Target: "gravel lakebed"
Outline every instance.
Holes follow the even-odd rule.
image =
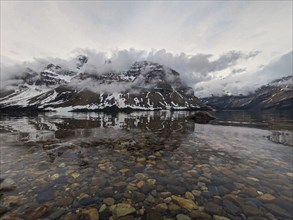
[[[292,147],[270,141],[269,136],[271,131],[252,128],[245,128],[215,125],[196,125],[185,118],[187,113],[171,115],[142,113],[138,115],[121,115],[113,117],[103,115],[95,118],[86,116],[82,117],[57,117],[47,116],[10,118],[2,118],[1,141],[0,217],[4,220],[49,220],[60,219],[69,220],[84,219],[95,220],[118,219],[122,220],[141,219],[155,220],[166,219],[186,220],[193,219],[235,220],[292,219],[292,183],[293,179],[292,164]]]

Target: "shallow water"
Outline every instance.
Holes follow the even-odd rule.
[[[293,179],[292,162],[292,115],[287,113],[223,112],[215,112],[218,119],[209,124],[196,124],[186,118],[192,112],[175,112],[161,111],[111,115],[99,113],[57,115],[53,113],[42,114],[37,116],[27,116],[15,117],[1,116],[0,134],[1,142],[1,179],[12,179],[11,189],[2,190],[0,209],[4,213],[2,218],[21,219],[75,219],[84,219],[92,215],[88,214],[88,210],[94,213],[99,210],[100,219],[107,219],[112,215],[117,215],[112,204],[127,203],[136,209],[136,213],[130,214],[137,219],[155,219],[150,213],[154,215],[175,219],[177,214],[183,214],[195,219],[217,219],[217,216],[223,216],[229,219],[292,219],[292,183]],[[177,196],[187,199],[182,201]]]

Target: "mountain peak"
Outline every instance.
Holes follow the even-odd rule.
[[[81,69],[88,61],[88,57],[84,55],[78,55],[77,58],[76,65],[77,69]]]
[[[293,76],[287,76],[273,81],[263,86],[262,86],[252,93],[247,95],[241,95],[237,96],[229,95],[218,97],[216,96],[203,99],[210,105],[217,109],[227,109],[248,110],[271,109],[269,110],[276,109],[287,110],[292,109],[293,103],[293,95],[292,90],[293,92],[292,82]]]
[[[84,66],[88,61],[88,57],[83,55],[79,55],[76,62],[77,68],[72,70],[52,64],[47,65],[46,68],[35,76],[31,78],[30,86],[26,86],[19,92],[12,93],[11,96],[3,97],[0,101],[0,109],[17,109],[32,108],[38,111],[47,110],[57,111],[64,108],[68,111],[99,111],[107,109],[134,110],[158,110],[163,109],[168,110],[201,109],[206,107],[203,103],[194,96],[192,88],[188,87],[181,81],[180,76],[176,71],[155,62],[145,61],[134,62],[130,69],[121,71],[98,72],[87,73],[82,70]],[[111,63],[107,59],[106,64]]]
[[[48,64],[44,70],[45,71],[49,71],[56,72],[62,68],[58,65],[50,64],[49,65]]]
[[[104,64],[106,65],[107,64],[111,64],[113,62],[109,59],[105,60]]]

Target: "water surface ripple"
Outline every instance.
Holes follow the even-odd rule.
[[[58,115],[54,113],[41,114],[37,116],[23,116],[17,117],[1,116],[0,134],[1,142],[1,182],[0,213],[3,219],[93,219],[97,218],[104,219],[145,219],[218,219],[292,219],[292,182],[293,178],[292,163],[292,116],[265,113],[261,117],[245,112],[232,113],[222,112],[215,113],[218,119],[210,124],[196,124],[186,118],[192,112],[177,112],[161,111],[111,115],[100,113],[72,113],[65,115]]]

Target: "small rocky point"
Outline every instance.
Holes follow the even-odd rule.
[[[197,112],[196,112],[190,116],[188,118],[192,120],[196,123],[202,124],[206,124],[210,121],[215,119],[216,118],[209,113],[205,111],[199,111]]]

